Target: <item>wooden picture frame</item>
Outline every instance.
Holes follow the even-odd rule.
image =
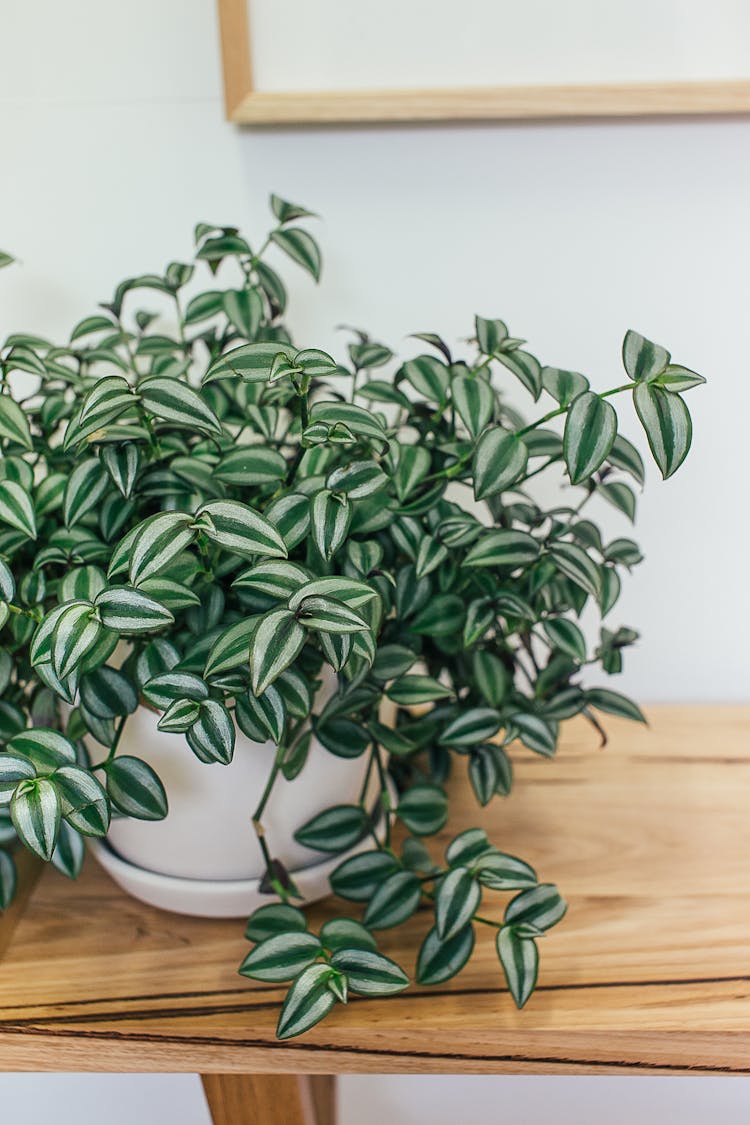
[[[254,89],[250,49],[250,0],[218,0],[226,114],[227,119],[239,125],[310,125],[356,123],[465,121],[656,115],[741,114],[750,112],[750,79],[637,83],[388,90],[266,91]]]

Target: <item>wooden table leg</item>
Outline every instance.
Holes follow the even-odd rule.
[[[201,1078],[214,1125],[336,1125],[335,1100],[335,1079],[331,1076],[301,1076],[285,1074],[206,1074]]]

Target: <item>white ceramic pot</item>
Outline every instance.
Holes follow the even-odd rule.
[[[165,784],[170,812],[163,821],[141,821],[123,817],[113,821],[106,842],[94,843],[94,854],[118,882],[137,897],[170,910],[209,916],[241,916],[270,899],[260,894],[259,884],[266,868],[251,818],[265,787],[276,753],[275,743],[254,744],[238,730],[233,761],[228,765],[201,763],[190,751],[183,736],[157,730],[158,715],[142,706],[126,722],[117,753],[136,756],[151,764]],[[298,844],[293,835],[302,825],[329,806],[358,802],[367,767],[367,755],[347,760],[331,754],[313,737],[305,767],[293,782],[278,776],[262,818],[271,855],[285,864],[309,902],[329,892],[328,876],[342,857],[331,857]],[[316,701],[317,709],[336,689],[336,676],[328,672]]]

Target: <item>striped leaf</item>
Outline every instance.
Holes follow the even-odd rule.
[[[274,230],[270,236],[271,240],[294,261],[319,281],[322,263],[320,250],[314,238],[305,229],[294,227],[289,227],[281,230]]]
[[[194,754],[203,762],[216,762],[227,765],[232,761],[235,745],[235,728],[231,717],[225,706],[216,700],[210,699],[200,702],[200,713],[198,719],[186,733],[187,742]]]
[[[639,452],[629,440],[618,434],[611,449],[607,459],[609,463],[620,469],[629,473],[639,484],[643,485],[645,478],[645,470],[643,461]]]
[[[475,707],[460,713],[445,726],[439,735],[439,743],[454,747],[472,746],[491,738],[499,731],[502,721],[500,713],[490,708],[483,708]]]
[[[0,398],[0,438],[22,446],[26,450],[32,450],[32,441],[28,421],[21,407],[7,394],[3,394]]]
[[[307,628],[339,634],[355,633],[368,629],[368,624],[357,612],[335,598],[316,596],[306,596],[300,602],[296,614],[297,620]]]
[[[67,526],[71,527],[98,504],[109,486],[109,477],[104,467],[98,458],[88,458],[77,465],[71,474],[65,492],[63,506],[63,517]]]
[[[342,917],[329,919],[320,929],[320,937],[321,943],[328,951],[343,950],[365,950],[376,951],[377,945],[375,938],[361,923],[351,918]]]
[[[340,948],[335,951],[331,958],[332,965],[345,974],[350,988],[353,992],[367,996],[382,996],[397,993],[408,987],[409,979],[402,969],[391,959],[370,949],[352,948]]]
[[[490,385],[480,377],[472,377],[460,374],[453,379],[451,385],[451,394],[454,406],[472,437],[477,437],[493,418],[496,396]]]
[[[471,865],[472,871],[483,885],[493,890],[522,890],[536,886],[538,881],[534,870],[526,863],[516,857],[492,850],[477,857]]]
[[[162,820],[167,815],[168,807],[166,792],[157,774],[146,762],[131,756],[118,756],[106,766],[106,785],[108,796],[119,811],[136,819],[145,820]]]
[[[473,461],[474,485],[474,493],[477,500],[499,493],[513,485],[525,472],[528,460],[528,450],[523,440],[517,434],[504,430],[500,427],[494,427],[485,432],[478,442]]]
[[[442,594],[432,599],[414,617],[411,624],[411,628],[414,633],[429,636],[448,636],[462,630],[465,616],[465,606],[463,601],[457,594]]]
[[[249,658],[251,640],[260,620],[260,615],[254,615],[230,626],[221,633],[212,646],[208,654],[204,670],[204,677],[210,678],[242,666],[246,666]]]
[[[539,553],[539,544],[532,536],[524,532],[507,529],[498,529],[483,533],[476,543],[469,550],[464,560],[464,565],[472,567],[506,567],[512,569],[527,565],[535,560]]]
[[[133,713],[138,705],[138,699],[136,691],[128,678],[120,671],[105,665],[93,670],[82,677],[80,688],[81,699],[88,711],[100,718],[109,719]]]
[[[79,415],[68,427],[64,437],[63,447],[67,449],[102,430],[135,404],[138,399],[126,379],[118,374],[99,379],[84,399]]]
[[[646,724],[646,719],[639,707],[632,700],[617,692],[603,688],[593,688],[586,691],[586,702],[600,711]]]
[[[157,723],[158,729],[167,733],[185,733],[193,726],[200,716],[200,703],[190,699],[176,699],[168,707]]]
[[[189,301],[186,307],[184,319],[187,325],[198,323],[223,311],[223,304],[224,292],[212,290],[197,295]]]
[[[58,835],[61,817],[61,804],[56,787],[50,780],[40,778],[21,782],[16,789],[10,803],[11,818],[18,837],[27,848],[45,861],[49,861],[54,851]]]
[[[198,511],[193,526],[224,549],[241,556],[259,555],[286,558],[287,548],[281,535],[275,526],[248,505],[237,501],[217,500],[203,505]]]
[[[38,727],[16,733],[6,744],[6,750],[11,754],[19,755],[31,762],[39,773],[50,773],[67,764],[74,764],[77,759],[75,747],[72,742],[57,730]]]
[[[159,575],[140,581],[139,586],[140,591],[159,602],[172,613],[187,608],[200,605],[200,597],[186,585],[163,576]]]
[[[214,477],[225,484],[242,487],[276,485],[285,479],[288,469],[287,464],[283,456],[275,450],[264,446],[244,446],[232,450],[222,458],[212,471]]]
[[[446,793],[440,786],[431,784],[416,784],[401,796],[396,812],[398,817],[414,835],[421,836],[432,835],[446,824],[448,811]]]
[[[285,1040],[301,1034],[319,1022],[329,1013],[336,1003],[336,997],[328,986],[335,971],[327,964],[317,963],[304,970],[290,988],[281,1011],[277,1026],[276,1033],[278,1040]]]
[[[415,563],[415,572],[418,579],[430,574],[448,558],[448,550],[446,546],[436,539],[430,536],[425,536],[420,543]]]
[[[327,717],[316,724],[315,729],[316,736],[322,745],[331,753],[342,758],[355,758],[360,756],[366,751],[372,740],[367,730],[355,721],[344,717]]]
[[[392,478],[398,499],[402,504],[409,498],[429,472],[431,465],[431,455],[429,450],[420,445],[405,445],[397,447],[398,457],[396,467]]]
[[[584,376],[577,372],[547,366],[542,369],[541,375],[543,388],[558,402],[561,407],[567,407],[578,395],[589,390],[589,380]]]
[[[0,560],[0,598],[6,601],[11,601],[15,594],[15,579],[6,561]]]
[[[513,926],[505,925],[498,932],[496,941],[498,954],[509,989],[517,1008],[522,1009],[537,986],[539,955],[534,937],[521,936]]]
[[[62,601],[81,600],[93,602],[96,597],[107,585],[106,579],[100,568],[95,566],[86,566],[69,569],[65,574],[60,584],[58,595]]]
[[[102,624],[118,633],[138,633],[152,631],[174,622],[174,615],[160,603],[141,591],[127,586],[111,586],[97,595],[95,602]]]
[[[277,528],[283,539],[288,550],[290,550],[305,538],[309,531],[311,523],[310,501],[308,496],[298,493],[290,493],[277,499],[270,504],[266,510],[265,515]]]
[[[313,540],[323,559],[330,560],[345,541],[351,523],[352,509],[348,499],[337,496],[329,490],[322,490],[313,497],[311,508],[311,531]]]
[[[627,373],[632,380],[638,383],[651,381],[666,368],[670,360],[670,352],[630,329],[624,337],[622,349],[623,364]]]
[[[580,663],[584,662],[586,658],[586,641],[582,630],[572,621],[566,618],[547,618],[543,623],[543,629],[552,645],[556,648]]]
[[[147,702],[160,710],[164,710],[170,706],[173,701],[184,698],[199,702],[208,698],[209,692],[207,684],[198,676],[192,673],[173,670],[169,670],[155,675],[144,681],[142,688],[143,695]]]
[[[706,384],[706,379],[697,373],[680,365],[670,363],[652,382],[657,385],[672,393],[678,393],[686,391],[696,386]]]
[[[508,336],[507,326],[502,320],[486,318],[475,316],[475,329],[477,345],[482,354],[488,356],[495,356]]]
[[[364,925],[370,929],[386,929],[403,923],[415,913],[420,903],[422,895],[422,885],[414,872],[398,871],[381,882],[370,899],[363,918]]]
[[[509,370],[515,375],[530,394],[537,400],[540,396],[542,387],[541,368],[537,359],[529,353],[524,351],[519,348],[511,351],[497,353],[495,357]]]
[[[509,717],[507,726],[515,728],[507,733],[520,738],[523,744],[533,751],[549,758],[555,754],[557,745],[557,728],[555,724],[542,718],[538,715],[526,712],[516,712]]]
[[[77,879],[82,868],[85,855],[85,846],[81,834],[64,820],[61,820],[56,846],[51,858],[52,865],[65,876],[70,879]]]
[[[601,572],[598,566],[582,548],[573,543],[561,542],[550,545],[550,553],[557,568],[573,582],[595,598],[599,595],[601,584]]]
[[[481,889],[477,880],[467,868],[459,866],[452,869],[438,883],[435,905],[436,928],[439,936],[443,941],[448,941],[462,931],[472,920],[481,901]]]
[[[286,933],[303,933],[307,927],[305,915],[301,910],[284,903],[271,903],[260,907],[251,915],[248,921],[245,933],[247,939],[254,942],[261,942],[270,937]]]
[[[79,665],[85,655],[99,639],[101,628],[100,621],[96,619],[94,607],[87,601],[75,601],[65,605],[55,623],[51,638],[50,658],[53,672],[61,680],[65,680]]]
[[[348,428],[354,435],[372,440],[384,446],[387,442],[386,435],[382,424],[376,416],[369,411],[350,403],[330,401],[320,401],[313,404],[310,414],[311,422],[323,422],[329,427],[340,426]]]
[[[331,888],[335,894],[347,900],[361,902],[369,900],[385,879],[396,872],[398,868],[398,862],[394,856],[387,852],[378,850],[365,852],[344,861],[336,867],[330,877]]]
[[[0,912],[6,911],[13,901],[17,887],[17,875],[15,863],[11,855],[0,847]]]
[[[243,345],[223,354],[210,365],[203,379],[204,385],[217,380],[234,377],[238,377],[249,383],[265,383],[268,379],[276,356],[281,354],[291,361],[296,353],[292,346],[281,342],[258,342]]]
[[[333,853],[343,851],[351,847],[359,841],[367,830],[368,814],[359,806],[342,804],[327,809],[313,817],[295,832],[295,840],[302,845],[319,851]]]
[[[253,287],[240,290],[228,290],[223,293],[223,309],[231,323],[243,337],[249,340],[256,338],[263,316],[263,301],[259,291]]]
[[[27,538],[36,539],[37,534],[35,514],[31,498],[26,490],[20,484],[8,479],[0,480],[0,521],[22,532]]]
[[[278,746],[283,740],[286,721],[286,707],[283,699],[275,684],[270,686],[258,698],[249,692],[236,699],[235,719],[241,731],[254,742],[263,743],[270,740]]]
[[[628,484],[618,481],[601,483],[597,489],[598,494],[629,518],[631,522],[635,521],[637,501],[633,490]]]
[[[504,922],[515,926],[530,925],[539,930],[545,931],[560,921],[567,909],[567,905],[553,884],[540,884],[534,888],[523,891],[512,899],[505,911]]]
[[[102,460],[114,484],[125,498],[130,498],[137,478],[140,459],[138,447],[130,441],[121,445],[113,444],[105,446],[102,452]]]
[[[155,376],[147,378],[140,383],[138,388],[142,406],[158,418],[182,428],[213,434],[222,434],[222,425],[213,411],[199,394],[185,382],[172,378]]]
[[[297,562],[269,560],[257,564],[239,575],[232,583],[234,588],[251,591],[272,597],[286,600],[312,578],[312,572]]]
[[[430,402],[441,405],[447,402],[450,382],[450,375],[449,368],[434,356],[422,355],[406,362],[402,367],[400,373],[414,388],[421,395]]]
[[[305,630],[296,619],[294,613],[287,609],[279,609],[266,614],[262,619],[252,639],[249,656],[252,690],[256,696],[261,695],[272,682],[296,659],[306,640]]]
[[[274,935],[259,943],[245,958],[239,968],[240,974],[250,978],[266,982],[281,982],[291,980],[314,962],[322,951],[319,939],[313,934],[306,932],[289,932]]]
[[[403,676],[397,680],[388,688],[386,693],[389,699],[403,707],[411,707],[449,697],[453,695],[453,690],[427,675],[416,674]]]
[[[567,413],[563,442],[564,456],[572,484],[578,484],[590,477],[604,462],[611,451],[617,432],[617,415],[612,405],[595,393],[586,390],[574,400]]]
[[[338,467],[330,473],[326,481],[326,487],[332,491],[346,494],[351,499],[361,499],[372,494],[386,485],[387,477],[378,464],[373,461],[355,461],[350,464]]]
[[[106,834],[110,823],[110,807],[106,792],[100,783],[89,771],[73,765],[66,765],[56,771],[54,781],[60,800],[62,815],[70,826],[83,835],[100,837]]]
[[[296,590],[289,599],[288,605],[290,609],[296,610],[303,600],[309,597],[332,597],[354,609],[360,608],[378,597],[377,591],[365,582],[359,579],[342,576],[331,576],[308,581]]]
[[[121,541],[120,547],[126,552],[125,557],[129,562],[130,580],[134,585],[163,571],[196,538],[196,531],[192,525],[192,517],[184,513],[168,512],[158,514],[145,520]],[[114,552],[108,573],[110,577],[121,568],[119,552]]]
[[[0,753],[0,807],[8,804],[16,788],[22,781],[34,779],[36,775],[36,769],[31,761],[19,753],[10,751]]]
[[[425,985],[433,985],[445,982],[455,976],[465,966],[474,948],[475,938],[473,926],[469,924],[462,930],[446,941],[440,938],[436,927],[430,930],[421,946],[417,960],[416,977],[417,983]]]
[[[634,402],[637,414],[645,431],[652,454],[664,479],[670,477],[681,465],[688,453],[692,439],[692,421],[687,407],[680,397],[657,386],[639,382],[634,391]]]
[[[492,850],[486,831],[479,828],[472,828],[462,832],[451,841],[445,851],[446,862],[451,866],[466,866],[473,865],[479,857]]]

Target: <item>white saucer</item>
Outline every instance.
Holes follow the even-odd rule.
[[[116,853],[105,839],[88,839],[88,846],[94,857],[120,887],[140,901],[171,912],[200,917],[225,918],[247,918],[256,908],[274,901],[276,896],[260,892],[261,879],[225,880],[203,880],[182,878],[159,874],[127,862]],[[342,861],[371,848],[371,838],[365,838],[345,852],[321,859],[318,863],[290,873],[305,902],[312,903],[331,893],[329,876]],[[381,842],[385,832],[385,814],[375,827],[375,834]]]

